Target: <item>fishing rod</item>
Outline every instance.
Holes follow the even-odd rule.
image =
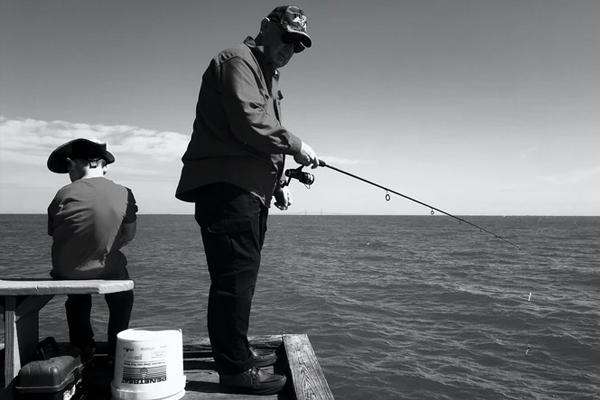
[[[390,193],[392,193],[431,209],[431,213],[433,214],[434,210],[450,217],[461,223],[463,222],[481,231],[489,234],[500,240],[520,249],[518,245],[511,241],[487,229],[460,217],[456,216],[438,208],[426,203],[376,183],[361,177],[340,169],[328,164],[324,161],[320,159],[319,166],[328,168],[384,190],[387,192],[385,198],[388,202],[390,199]],[[296,179],[308,187],[314,183],[314,176],[308,172],[302,171],[303,165],[298,168],[285,170],[285,174],[288,178],[287,182],[284,183],[284,186],[289,184],[292,178]]]

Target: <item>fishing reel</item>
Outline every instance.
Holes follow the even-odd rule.
[[[288,179],[282,185],[283,187],[289,185],[292,179],[296,179],[303,184],[308,188],[314,183],[315,179],[314,175],[310,173],[301,170],[305,166],[301,166],[295,169],[289,169],[285,170],[284,174]]]

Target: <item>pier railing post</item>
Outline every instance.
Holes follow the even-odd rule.
[[[306,334],[297,334],[293,335],[284,335],[283,340],[297,400],[332,400],[334,399],[314,351]]]

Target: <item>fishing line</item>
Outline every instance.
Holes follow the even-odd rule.
[[[338,168],[328,164],[321,159],[318,166],[325,167],[363,182],[376,187],[385,191],[385,197],[386,201],[390,201],[390,192],[411,201],[431,209],[431,215],[436,211],[452,218],[461,223],[463,222],[481,231],[489,234],[500,240],[517,248],[518,252],[534,262],[539,262],[541,258],[552,264],[561,264],[558,259],[547,254],[543,251],[540,253],[535,253],[530,249],[523,249],[515,243],[485,228],[426,203],[364,178]],[[545,318],[539,315],[537,302],[545,297],[535,296],[533,289],[540,284],[531,281],[524,285],[529,289],[523,300],[527,306],[525,311],[521,310],[521,313],[527,312],[524,318],[530,318],[530,313],[533,313],[533,317],[539,319]],[[308,188],[315,182],[314,175],[307,172],[302,171],[303,165],[298,168],[285,170],[285,175],[288,179],[282,186],[289,185],[291,179],[296,179]],[[535,354],[536,347],[544,345],[538,343],[537,336],[535,333],[531,332],[529,328],[523,326],[522,331],[523,338],[525,342],[524,357],[534,357],[531,362],[536,362]]]
[[[435,210],[456,220],[460,223],[465,223],[483,232],[487,233],[502,241],[511,245],[519,249],[519,246],[515,243],[487,229],[458,216],[452,214],[426,203],[401,193],[379,184],[361,177],[328,164],[324,160],[319,160],[319,166],[329,168],[337,172],[344,174],[353,178],[382,189],[386,191],[385,200],[390,201],[390,193],[392,193],[431,209],[431,214],[433,215]],[[290,177],[290,179],[299,173],[306,174],[306,172],[301,172],[299,168],[295,170],[290,170],[286,171],[286,175]],[[288,171],[298,171],[296,174],[292,173],[288,174]],[[314,176],[310,181],[311,185],[314,181]]]
[[[386,201],[390,201],[390,193],[395,194],[418,204],[422,205],[431,209],[432,216],[435,211],[450,217],[456,220],[460,223],[465,223],[483,232],[487,233],[508,244],[517,248],[519,252],[530,258],[537,258],[541,255],[536,255],[531,252],[521,248],[519,245],[483,227],[426,203],[392,189],[328,164],[324,161],[320,159],[319,166],[329,168],[337,172],[361,181],[381,189],[385,191],[385,197]],[[289,178],[283,184],[283,186],[289,185],[291,179],[296,179],[308,188],[315,182],[314,175],[302,170],[303,166],[293,169],[289,169],[285,171],[285,176]],[[528,356],[532,349],[531,338],[529,338],[525,352],[525,356]],[[532,290],[530,289],[529,294],[526,298],[527,303],[532,303]],[[545,254],[541,257],[559,263],[555,258]]]

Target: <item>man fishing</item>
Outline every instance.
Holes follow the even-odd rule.
[[[137,207],[132,191],[105,178],[108,165],[115,161],[114,156],[106,150],[106,145],[81,138],[68,142],[58,147],[50,154],[47,165],[51,172],[68,174],[72,183],[60,188],[48,208],[48,232],[52,237],[52,267],[51,276],[56,279],[128,279],[127,262],[124,254],[119,250],[135,237]],[[93,356],[95,349],[94,335],[90,321],[92,299],[90,294],[68,295],[65,305],[71,344],[81,349],[82,359],[87,360]],[[108,333],[109,355],[114,356],[117,333],[128,328],[133,302],[133,290],[123,292],[106,294],[105,299],[109,309]]]
[[[240,45],[223,51],[213,58],[203,76],[190,143],[182,159],[184,165],[176,194],[177,199],[195,203],[195,218],[200,227],[211,281],[208,309],[208,330],[220,384],[231,391],[255,394],[270,394],[279,392],[285,384],[285,376],[268,373],[260,368],[273,364],[276,360],[274,353],[260,354],[250,347],[247,337],[251,305],[259,268],[269,206],[273,197],[277,207],[284,210],[292,203],[282,175],[285,155],[291,155],[299,164],[317,167],[320,161],[314,150],[282,125],[280,106],[283,96],[278,88],[279,70],[287,64],[295,53],[300,53],[313,43],[306,31],[307,17],[297,6],[279,6],[261,21],[259,34],[254,38],[248,37]]]

